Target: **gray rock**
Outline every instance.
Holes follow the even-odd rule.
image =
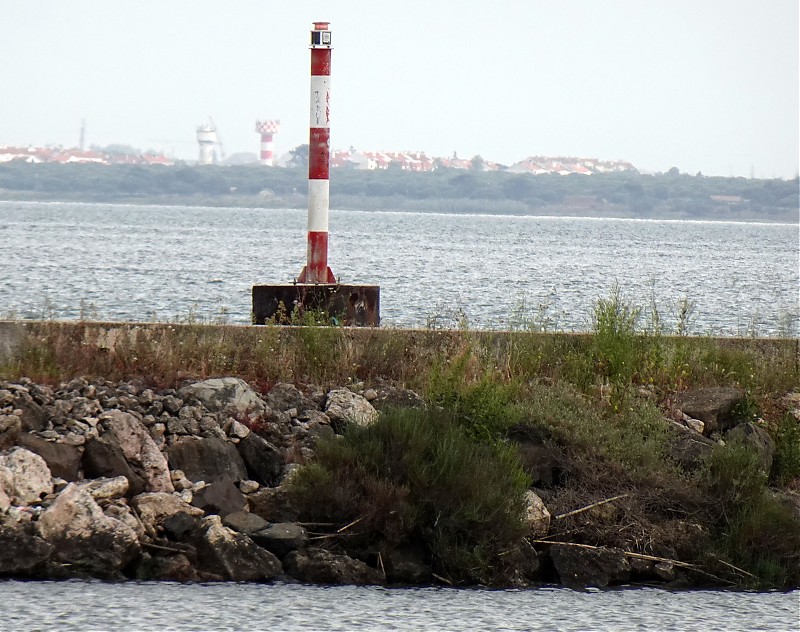
[[[81,461],[81,452],[77,447],[60,442],[47,441],[31,433],[27,433],[20,436],[17,442],[19,446],[24,447],[40,456],[45,460],[52,475],[70,481],[78,481]]]
[[[263,412],[265,408],[264,403],[255,391],[248,386],[246,382],[238,378],[229,377],[206,380],[188,385],[180,389],[180,395],[185,398],[193,397],[202,403],[209,411],[220,412],[230,409],[234,409],[240,413]]]
[[[285,571],[292,577],[300,581],[318,584],[351,585],[384,584],[384,578],[381,573],[362,562],[345,555],[340,555],[318,548],[309,548],[302,552],[298,551],[289,552],[284,561]]]
[[[524,520],[532,537],[537,538],[546,536],[549,530],[551,519],[551,515],[541,498],[531,490],[528,490],[525,495],[525,507]]]
[[[378,412],[363,396],[356,394],[347,389],[336,389],[329,392],[325,408],[325,412],[331,420],[331,425],[337,433],[342,433],[347,424],[351,423],[361,426],[369,426],[377,420]]]
[[[737,407],[745,402],[746,394],[742,389],[731,387],[714,387],[690,390],[680,395],[677,401],[677,406],[682,412],[690,417],[704,422],[704,434],[707,436],[713,432],[726,430],[737,424],[740,420],[736,418],[735,412]]]
[[[54,547],[36,534],[32,524],[11,523],[9,524],[0,524],[0,575],[27,576],[37,576],[53,553]]]
[[[261,517],[270,522],[296,522],[299,516],[299,510],[292,503],[291,498],[284,488],[279,487],[275,488],[264,488],[254,493],[247,496],[248,504],[251,512]]]
[[[108,439],[96,439],[86,443],[81,461],[85,476],[92,478],[125,476],[129,482],[129,490],[132,495],[137,495],[146,489],[145,481],[137,474],[133,470],[125,458],[120,447]]]
[[[389,409],[406,408],[425,408],[425,401],[415,392],[411,390],[388,385],[384,385],[377,389],[377,396],[373,399],[367,398],[377,411],[384,411]]]
[[[695,470],[703,464],[713,451],[717,445],[714,441],[680,424],[674,423],[669,425],[673,435],[670,442],[670,457],[687,471]]]
[[[124,497],[127,493],[129,488],[129,480],[124,476],[119,476],[114,478],[100,478],[76,483],[80,488],[86,490],[92,497],[95,501],[116,499]]]
[[[37,523],[41,537],[55,547],[54,556],[62,562],[75,564],[92,572],[107,572],[121,569],[138,555],[140,547],[136,533],[122,521],[106,516],[98,504],[87,491],[81,489],[74,483],[70,483],[41,515]]]
[[[579,547],[564,545],[552,545],[549,550],[549,555],[561,583],[567,587],[578,588],[590,586],[603,587],[613,584],[628,581],[631,569],[626,557],[621,550],[607,548],[587,549]]]
[[[131,414],[119,411],[110,411],[101,417],[98,425],[102,430],[102,438],[110,439],[119,446],[126,460],[137,475],[144,479],[146,490],[156,492],[173,492],[174,488],[170,479],[167,461],[154,442],[145,426]]]
[[[201,521],[202,535],[194,542],[198,552],[198,561],[203,569],[220,575],[227,579],[235,581],[269,581],[281,574],[283,570],[279,559],[273,554],[258,546],[247,536],[224,527],[219,516],[208,516]]]
[[[299,410],[314,409],[318,408],[317,403],[310,398],[306,397],[297,387],[292,384],[284,383],[276,383],[266,396],[266,402],[268,407],[276,411],[284,412],[293,409]]]
[[[260,530],[264,529],[269,526],[268,522],[262,518],[256,515],[246,511],[239,511],[223,517],[223,525],[235,531],[249,535]]]
[[[303,549],[308,542],[308,536],[305,529],[301,526],[295,523],[273,523],[255,532],[249,534],[253,541],[260,546],[273,553],[281,559],[291,551]]]
[[[183,501],[175,495],[164,493],[143,493],[131,499],[130,504],[138,515],[148,533],[155,534],[169,517],[182,513],[190,516],[199,517],[203,515],[202,510]]]
[[[284,464],[283,456],[277,448],[267,441],[254,433],[250,434],[241,440],[237,446],[238,451],[241,456],[247,471],[251,478],[261,484],[269,486],[274,486],[278,484]]]
[[[766,430],[752,422],[745,422],[728,431],[725,435],[725,442],[738,441],[754,450],[758,453],[762,470],[767,473],[771,471],[775,449],[775,444],[772,438]]]
[[[245,463],[234,445],[221,439],[211,437],[209,438],[188,438],[178,441],[168,448],[168,460],[172,469],[179,469],[183,471],[188,479],[194,482],[201,481],[211,482],[227,479],[236,482],[248,478]]]
[[[26,505],[38,501],[44,496],[53,492],[52,475],[46,463],[42,457],[24,448],[17,447],[6,453],[0,455],[0,466],[8,469],[12,478],[11,486],[5,490],[13,505]]]
[[[207,514],[213,514],[224,516],[241,511],[248,505],[244,496],[230,479],[226,480],[215,481],[201,489],[193,494],[192,505],[201,509]]]

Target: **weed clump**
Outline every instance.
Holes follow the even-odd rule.
[[[433,571],[455,583],[499,584],[508,579],[502,555],[520,544],[525,532],[523,523],[524,495],[529,483],[512,448],[498,443],[477,443],[455,423],[452,416],[441,411],[397,410],[385,414],[373,425],[366,428],[350,426],[340,440],[332,439],[319,444],[316,462],[299,471],[291,485],[293,495],[304,516],[309,520],[347,524],[358,521],[345,537],[347,549],[360,548],[362,555],[380,553],[390,558],[392,548],[407,542],[418,543],[426,553]]]

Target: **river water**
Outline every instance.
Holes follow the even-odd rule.
[[[613,631],[654,630],[685,631],[796,631],[800,622],[800,593],[750,593],[715,591],[673,592],[651,588],[575,591],[559,588],[493,591],[431,588],[413,589],[387,589],[379,587],[324,587],[293,584],[222,584],[186,585],[165,583],[35,582],[0,582],[0,630],[20,632],[27,630],[83,631],[96,630],[268,630],[405,631],[454,630],[486,631],[503,630]]]
[[[798,335],[798,226],[785,224],[628,220],[332,211],[330,265],[343,282],[380,284],[383,325],[404,327],[469,325],[480,329],[530,325],[567,330],[589,330],[593,305],[617,284],[625,298],[644,306],[654,303],[668,329],[675,327],[682,298],[693,304],[688,327],[693,333]],[[132,583],[0,581],[0,630],[709,630],[798,630],[800,593],[676,592],[647,588],[581,592],[557,588],[515,591],[223,584],[211,585]],[[126,320],[197,320],[249,323],[251,285],[290,282],[301,270],[305,256],[305,211],[86,204],[0,202],[0,317]]]
[[[799,261],[798,225],[732,222],[627,220],[521,216],[331,211],[329,264],[344,283],[380,284],[382,324],[400,327],[452,327],[460,324],[485,329],[532,326],[569,331],[590,329],[593,304],[618,285],[624,299],[646,308],[654,304],[667,331],[674,331],[684,298],[693,306],[687,323],[690,333],[734,335],[798,335],[800,328],[798,265]],[[56,203],[0,202],[1,275],[0,317],[74,319],[250,322],[252,284],[284,284],[297,277],[305,261],[305,210],[281,210]]]

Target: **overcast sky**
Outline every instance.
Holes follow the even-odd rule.
[[[644,171],[665,171],[674,165],[689,173],[791,178],[798,172],[798,0],[447,0],[343,0],[270,2],[265,0],[0,0],[0,145],[78,145],[82,118],[86,120],[87,144],[120,143],[161,150],[177,158],[196,159],[195,127],[211,116],[217,124],[227,154],[258,151],[259,138],[253,130],[256,118],[280,118],[283,130],[275,137],[278,155],[308,140],[309,64],[308,33],[314,20],[330,20],[333,37],[331,134],[333,148],[421,150],[435,156],[481,157],[509,165],[529,155],[563,155],[628,160]]]

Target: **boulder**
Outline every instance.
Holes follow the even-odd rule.
[[[673,432],[670,442],[670,457],[684,469],[688,471],[695,470],[703,464],[717,445],[714,441],[680,424],[673,423],[669,426]]]
[[[230,479],[215,481],[199,490],[193,494],[192,505],[203,510],[206,515],[213,514],[224,516],[241,511],[247,506],[247,501],[244,496]]]
[[[174,491],[169,472],[167,461],[154,442],[144,424],[132,414],[116,410],[112,410],[100,417],[98,426],[101,430],[101,436],[106,439],[111,438],[112,442],[119,446],[126,460],[137,475],[145,481],[145,490],[153,492],[170,492]]]
[[[262,529],[249,534],[251,538],[257,544],[281,558],[290,552],[304,548],[308,542],[308,536],[305,529],[301,526],[295,523],[275,523],[269,525]]]
[[[81,461],[85,476],[91,478],[98,478],[105,477],[114,478],[120,476],[126,477],[129,482],[129,491],[132,496],[142,493],[146,486],[145,482],[139,475],[135,473],[126,459],[120,447],[109,439],[99,438],[89,441],[85,445]]]
[[[117,519],[107,516],[88,492],[80,488],[74,483],[70,483],[40,516],[37,525],[42,538],[54,546],[54,557],[63,562],[75,565],[88,571],[104,573],[122,569],[140,553],[140,547],[136,533],[128,525]]]
[[[194,542],[197,549],[199,563],[202,569],[222,576],[227,579],[235,581],[270,581],[282,573],[281,561],[273,554],[258,546],[247,536],[224,527],[219,516],[208,516],[200,522],[201,534]]]
[[[0,575],[10,575],[14,576],[27,575],[35,576],[40,569],[42,569],[53,553],[54,547],[36,534],[31,523],[11,523],[9,524],[0,524]]]
[[[386,385],[379,388],[375,393],[375,397],[372,398],[370,393],[365,392],[365,398],[371,403],[376,410],[381,411],[400,408],[411,408],[420,409],[425,407],[425,402],[420,395],[411,390],[393,386]],[[368,393],[370,397],[366,397]]]
[[[432,570],[427,562],[427,556],[420,548],[412,545],[404,545],[387,552],[383,560],[388,582],[393,584],[412,585],[427,584],[433,580]]]
[[[536,538],[545,537],[549,530],[551,519],[551,515],[541,498],[529,489],[524,496],[525,506],[524,520],[528,527],[530,536]]]
[[[21,423],[23,431],[32,432],[36,432],[46,429],[48,425],[48,417],[46,412],[39,404],[35,402],[31,396],[24,392],[18,391],[12,408],[21,410]]]
[[[232,377],[226,377],[206,380],[185,386],[179,390],[179,395],[185,399],[193,397],[209,410],[213,412],[220,412],[233,409],[241,413],[255,412],[260,413],[265,410],[265,404],[258,394],[241,379]]]
[[[177,541],[182,541],[192,534],[199,525],[200,518],[184,512],[180,512],[163,518],[162,526],[165,534],[171,539]]]
[[[0,467],[7,468],[11,475],[11,484],[4,483],[6,493],[14,505],[26,505],[38,501],[45,495],[53,493],[52,475],[43,458],[27,449],[17,447],[4,454],[0,454]],[[3,480],[9,479],[7,473]]]
[[[624,553],[618,549],[604,548],[585,548],[577,546],[554,544],[549,548],[549,555],[561,583],[567,587],[580,588],[589,586],[600,587],[605,587],[611,584],[628,581],[630,574],[630,566]]]
[[[768,432],[764,429],[752,422],[746,422],[733,428],[725,434],[725,441],[737,441],[753,449],[759,456],[761,469],[768,474],[771,470],[776,447],[772,438]]]
[[[86,490],[92,497],[95,501],[106,500],[111,500],[124,497],[128,493],[129,487],[129,481],[124,475],[112,478],[102,478],[94,479],[77,483],[80,488]]]
[[[30,433],[25,433],[18,438],[17,445],[24,447],[40,456],[45,460],[52,475],[70,482],[78,480],[81,461],[81,453],[78,447],[61,442],[48,441]]]
[[[269,442],[254,433],[250,434],[238,442],[237,449],[242,458],[248,473],[252,479],[264,485],[271,486],[277,485],[280,479],[284,464],[284,459],[280,451]]]
[[[342,433],[347,424],[351,423],[361,426],[369,426],[377,420],[378,414],[377,410],[362,396],[345,389],[336,389],[329,392],[325,407],[325,412],[331,420],[331,425],[337,433]]]
[[[676,403],[678,409],[684,414],[694,419],[698,419],[704,423],[704,433],[707,437],[711,432],[728,430],[740,421],[735,414],[736,408],[746,401],[746,393],[741,389],[733,387],[711,387],[687,391],[680,395]]]
[[[318,409],[317,404],[310,398],[304,395],[294,384],[280,383],[275,384],[266,397],[266,404],[273,410],[282,412],[294,409],[301,412],[307,410]]]
[[[171,516],[182,513],[192,516],[203,516],[202,510],[187,503],[174,495],[165,493],[143,493],[131,499],[130,504],[139,516],[148,533],[155,533],[160,526]]]
[[[186,583],[219,580],[223,577],[212,577],[198,572],[185,553],[178,553],[162,556],[145,553],[137,563],[135,573],[135,578],[140,581],[165,581]]]
[[[0,465],[0,514],[4,513],[12,506],[12,497],[14,494],[14,476],[12,472],[9,468]]]
[[[254,493],[247,496],[248,504],[251,512],[261,517],[270,522],[292,522],[297,521],[300,511],[292,502],[291,497],[285,489],[281,487],[275,488],[264,488]]]
[[[222,521],[223,525],[236,531],[248,535],[265,528],[270,525],[267,521],[260,517],[247,511],[239,511],[224,516]]]
[[[170,468],[182,470],[187,478],[193,482],[202,481],[210,482],[228,479],[236,482],[248,478],[245,464],[236,448],[233,444],[218,438],[188,438],[182,439],[168,448],[168,456]]]
[[[351,585],[384,584],[383,574],[379,571],[370,567],[363,562],[341,554],[336,554],[320,548],[309,548],[302,552],[298,551],[289,552],[284,561],[284,566],[287,574],[296,579],[303,582],[318,584]]]

